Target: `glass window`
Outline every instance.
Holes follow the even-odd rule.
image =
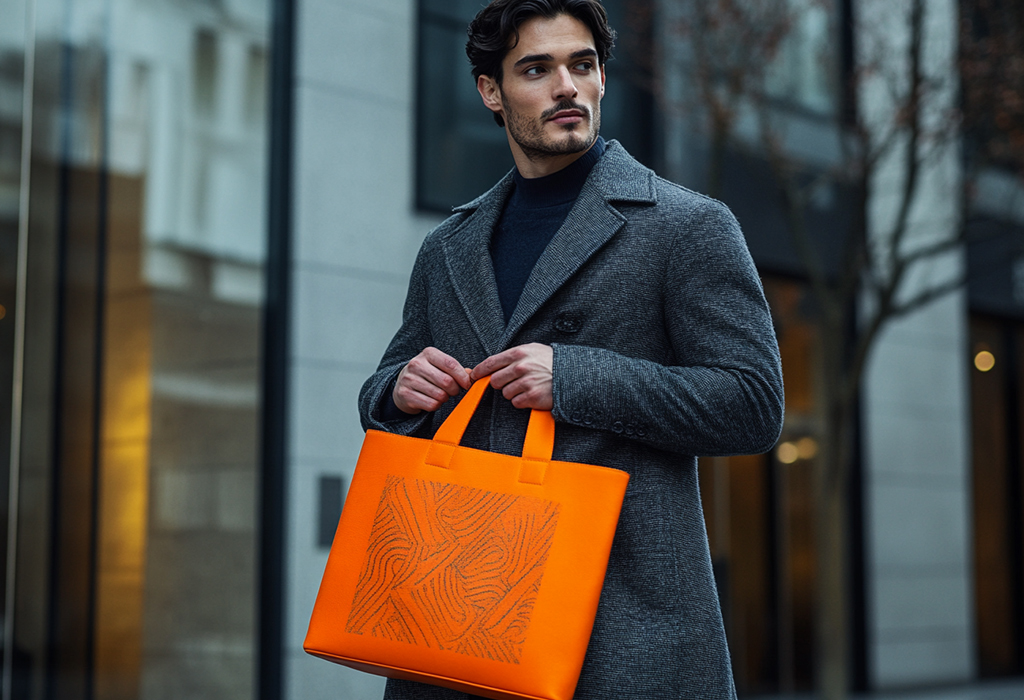
[[[1019,676],[1024,670],[1024,612],[1021,608],[1019,592],[1024,585],[1024,521],[1021,516],[1024,497],[1024,443],[1021,428],[1024,411],[1024,389],[1021,379],[1024,368],[1024,327],[1018,320],[972,313],[970,319],[970,346],[968,355],[970,378],[972,423],[973,577],[976,653],[979,675],[984,678]]]
[[[836,107],[836,63],[838,56],[833,2],[820,0],[786,0],[789,7],[789,23],[777,57],[768,75],[766,86],[770,95],[813,112],[832,114]]]
[[[196,31],[195,38],[193,62],[193,96],[195,107],[195,112],[202,117],[210,118],[214,116],[216,105],[218,69],[218,43],[216,33],[205,27]]]
[[[12,392],[19,367],[15,363],[15,326],[18,310],[18,256],[24,219],[22,139],[24,131],[24,103],[27,48],[25,34],[27,3],[19,0],[10,0],[0,5],[3,19],[0,23],[0,560],[7,561],[10,514],[9,510],[10,460],[12,449],[12,425],[22,417],[13,412]],[[0,576],[0,600],[6,600],[8,589],[6,576]],[[9,616],[3,617],[4,632],[8,632]]]
[[[14,698],[87,698],[104,700],[241,699],[255,697],[260,322],[264,290],[267,66],[270,2],[132,2],[35,0],[37,25],[30,37],[22,24],[0,23],[0,304],[7,306],[9,223],[7,187],[18,184],[9,140],[19,141],[25,125],[5,119],[22,93],[20,55],[28,45],[36,54],[31,180],[24,435],[13,629]],[[10,387],[0,378],[0,426],[9,426]],[[0,318],[0,377],[8,377],[4,364],[5,320]]]
[[[467,26],[482,6],[478,0],[421,0],[420,7],[418,75],[417,202],[421,208],[446,212],[453,206],[472,200],[487,190],[513,166],[505,131],[497,126],[491,114],[481,103],[465,52]],[[636,51],[649,50],[649,43],[633,41],[638,17],[645,16],[627,0],[609,0],[605,4],[611,23],[620,33],[618,45],[607,67],[607,89],[602,104],[602,135],[607,139],[618,139],[638,159],[649,164],[653,153],[653,102],[637,77],[639,62],[634,58]]]

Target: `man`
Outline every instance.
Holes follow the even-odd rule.
[[[516,168],[484,195],[460,208],[424,240],[413,270],[401,327],[359,397],[364,427],[429,438],[450,412],[457,396],[476,379],[489,376],[492,387],[465,434],[463,444],[508,454],[520,453],[530,408],[551,410],[557,423],[554,459],[619,467],[631,475],[576,699],[733,699],[735,692],[699,498],[695,456],[767,452],[781,432],[783,397],[777,344],[760,284],[736,221],[724,205],[663,180],[631,158],[619,144],[598,137],[606,64],[614,38],[599,0],[494,0],[470,24],[467,48],[482,100],[506,132]],[[388,681],[385,699],[466,699],[465,694],[410,682]]]

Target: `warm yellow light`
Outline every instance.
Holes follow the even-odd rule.
[[[778,446],[776,455],[779,461],[784,464],[794,464],[800,456],[798,446],[791,442],[784,442]]]
[[[6,308],[2,305],[0,305],[0,319],[3,319],[6,315]]]
[[[815,457],[818,452],[818,444],[814,438],[808,436],[800,439],[796,444],[798,455],[800,459],[809,460]]]
[[[989,350],[984,350],[977,353],[974,360],[975,367],[982,372],[987,372],[994,368],[995,362],[994,356]]]

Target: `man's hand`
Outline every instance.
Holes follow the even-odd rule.
[[[503,396],[511,401],[516,408],[525,408],[551,410],[553,406],[552,379],[553,371],[553,351],[550,346],[537,343],[532,343],[511,348],[488,358],[474,368],[470,376],[473,381],[489,375],[492,388],[501,390]]]
[[[428,347],[412,359],[400,372],[392,396],[397,407],[402,411],[409,414],[417,414],[423,411],[436,411],[445,401],[471,386],[468,370],[452,357],[433,347]]]

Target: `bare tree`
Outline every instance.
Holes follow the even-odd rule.
[[[1021,171],[1024,152],[1024,9],[1011,0],[962,0],[959,56],[928,34],[935,26],[925,14],[936,6],[920,0],[864,0],[854,5],[855,49],[843,76],[837,63],[838,32],[833,30],[828,54],[815,58],[832,67],[837,108],[831,127],[835,151],[830,163],[810,163],[792,145],[796,120],[777,89],[780,58],[794,39],[799,20],[816,7],[835,19],[839,10],[828,0],[665,0],[661,6],[669,23],[668,74],[686,76],[683,89],[652,81],[665,109],[685,112],[709,145],[706,188],[713,197],[722,195],[724,162],[729,149],[750,151],[769,162],[789,236],[817,307],[822,352],[821,411],[823,419],[816,494],[818,579],[817,622],[819,692],[829,700],[844,698],[850,683],[849,648],[848,502],[859,395],[869,357],[885,327],[964,285],[962,258],[977,175],[994,161]],[[811,229],[808,215],[816,193],[822,186],[837,186],[852,197],[853,207],[838,255],[821,244],[822,232]],[[922,177],[943,168],[956,174],[951,188],[953,220],[943,230],[922,232],[911,215],[922,195]],[[874,216],[871,207],[884,171],[896,185],[884,193],[892,204],[889,217]],[[972,136],[971,158],[962,159],[961,138],[966,128]],[[964,94],[960,100],[959,77],[963,74]]]
[[[968,163],[971,174],[976,174],[993,165],[1012,171],[1019,179],[1024,177],[1024,5],[1012,0],[971,0],[963,2],[960,29],[960,63],[963,88],[962,111],[964,130],[969,136]]]

